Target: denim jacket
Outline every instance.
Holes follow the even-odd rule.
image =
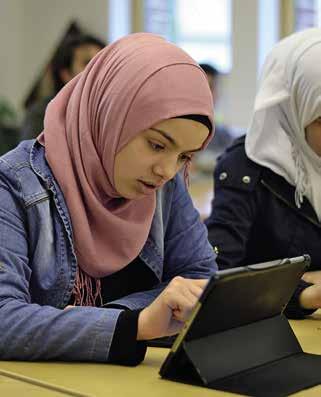
[[[136,293],[116,301],[118,308],[78,307],[68,310],[63,310],[68,303],[73,289],[77,267],[70,216],[62,193],[45,159],[44,149],[37,141],[23,141],[18,147],[0,158],[0,359],[29,360],[62,360],[107,361],[118,316],[122,310],[120,306],[130,309],[138,309],[147,306],[159,293],[169,280],[178,275],[189,278],[208,278],[216,269],[215,255],[207,239],[207,230],[201,222],[181,179],[178,175],[157,192],[157,204],[149,236],[139,256],[154,273],[160,282],[154,290]]]

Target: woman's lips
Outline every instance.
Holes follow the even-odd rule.
[[[147,194],[151,194],[156,191],[156,189],[160,187],[160,185],[158,185],[150,184],[141,180],[138,180],[139,184],[140,191],[144,194],[149,195]]]

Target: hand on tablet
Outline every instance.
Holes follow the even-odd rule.
[[[321,285],[321,271],[311,271],[303,274],[302,279],[308,283],[317,284]]]
[[[302,277],[303,280],[307,282],[314,284],[301,292],[300,296],[300,304],[303,308],[310,309],[314,309],[321,308],[321,271],[313,271],[309,272],[306,272]]]
[[[162,293],[147,307],[140,313],[138,321],[138,327],[137,340],[146,340],[177,334],[183,326],[184,322],[190,314],[208,281],[204,280],[186,279],[181,277],[175,277],[168,285]]]

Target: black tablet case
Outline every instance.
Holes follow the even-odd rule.
[[[272,277],[277,277],[272,290],[269,275],[262,273],[251,281],[245,277],[231,285],[229,290],[235,292],[228,298],[230,310],[226,318],[214,317],[221,311],[213,306],[216,301],[222,303],[226,292],[224,286],[213,293],[202,297],[202,320],[193,322],[182,343],[172,349],[162,366],[160,373],[162,377],[174,380],[220,390],[258,397],[285,396],[303,389],[319,384],[321,380],[321,356],[304,353],[286,318],[280,313],[290,297],[303,270],[291,271],[286,266],[282,269],[276,269]],[[211,318],[218,318],[219,324],[212,326],[208,323]],[[236,317],[240,325],[233,326],[231,323]],[[203,305],[210,295],[213,302]],[[236,313],[239,309],[247,309],[242,312]],[[243,302],[250,307],[244,308]],[[265,318],[268,313],[273,315]],[[258,320],[250,322],[251,318]],[[258,298],[253,300],[253,295]],[[286,285],[289,287],[284,291]]]

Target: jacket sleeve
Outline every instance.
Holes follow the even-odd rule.
[[[255,191],[260,174],[259,169],[245,157],[244,151],[237,150],[232,153],[227,153],[217,164],[214,174],[214,197],[210,216],[205,222],[208,229],[209,239],[217,255],[217,262],[220,269],[233,268],[233,267],[245,265],[244,261],[247,256],[247,245],[256,216],[258,205],[258,200]]]
[[[13,189],[19,190],[19,186],[9,186],[0,174],[0,318],[0,360],[57,360],[98,361],[105,362],[109,360],[109,350],[112,343],[115,327],[121,310],[86,307],[77,307],[65,310],[49,306],[43,306],[33,302],[30,292],[30,284],[32,277],[32,263],[28,256],[28,232],[25,214],[26,209],[22,205],[18,194],[13,194]]]

